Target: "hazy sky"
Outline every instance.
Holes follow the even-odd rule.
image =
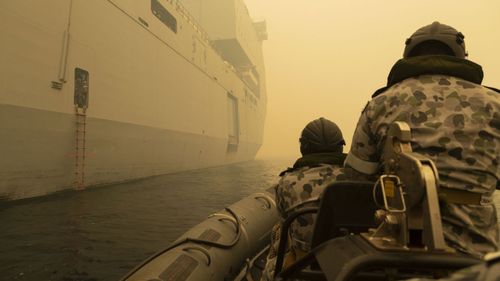
[[[484,85],[500,88],[500,2],[496,0],[479,1],[433,0],[406,1],[398,0],[309,0],[245,0],[253,19],[266,19],[269,38],[264,44],[268,99],[268,106],[264,142],[257,158],[288,156],[299,156],[298,137],[303,127],[311,120],[324,117],[336,122],[342,129],[349,149],[351,140],[360,112],[374,91],[385,84],[388,72],[397,59],[401,58],[405,41],[415,30],[436,20],[454,27],[464,34],[470,60],[482,65],[485,73]]]

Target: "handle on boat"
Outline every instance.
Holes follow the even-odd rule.
[[[272,205],[272,204],[271,200],[267,197],[262,195],[258,195],[253,198],[257,200],[263,199],[263,201],[267,204],[262,206],[264,209],[271,209]]]
[[[190,246],[189,247],[185,247],[181,250],[187,252],[189,252],[191,250],[199,251],[200,252],[206,256],[207,260],[206,265],[209,266],[210,266],[211,262],[211,258],[209,253],[206,249],[198,247]]]
[[[224,221],[228,221],[232,223],[234,225],[236,233],[238,230],[238,222],[233,219],[234,218],[226,217],[222,217],[217,220],[221,222]]]

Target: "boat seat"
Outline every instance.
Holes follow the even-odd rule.
[[[374,185],[372,182],[350,181],[339,181],[328,185],[323,192],[320,198],[320,207],[308,207],[292,212],[282,224],[281,235],[276,265],[276,275],[282,270],[283,261],[287,238],[286,234],[292,222],[299,216],[308,213],[317,213],[315,225],[311,245],[313,249],[320,244],[336,237],[344,236],[350,233],[356,233],[367,232],[368,229],[377,227],[374,218],[376,206],[373,200],[372,190]],[[306,280],[325,280],[323,275],[315,263],[312,263],[311,271],[308,272],[303,270],[294,277],[307,277]],[[298,264],[290,266],[293,268],[302,266]]]
[[[319,211],[317,215],[312,240],[312,248],[316,247],[324,242],[336,237],[344,236],[348,234],[358,234],[363,232],[367,232],[369,228],[377,228],[374,215],[377,207],[374,201],[372,192],[374,184],[373,182],[357,181],[340,181],[333,183],[326,187],[321,196]]]

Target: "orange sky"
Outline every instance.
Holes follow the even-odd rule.
[[[373,91],[384,85],[388,72],[395,61],[401,57],[405,39],[418,28],[436,20],[455,27],[464,34],[470,59],[482,65],[485,73],[484,85],[500,87],[500,38],[498,34],[500,27],[500,0],[475,1],[473,6],[465,6],[465,2],[446,0],[438,1],[422,0],[414,2],[390,0],[379,1],[361,0],[311,0],[245,0],[252,18],[267,20],[269,38],[264,44],[268,99],[268,106],[264,142],[257,158],[270,158],[286,156],[299,156],[298,139],[301,130],[309,121],[322,116],[336,122],[343,130],[348,150],[353,132],[360,113]]]

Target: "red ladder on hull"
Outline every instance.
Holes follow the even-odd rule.
[[[85,142],[86,130],[86,108],[75,107],[75,177],[74,184],[76,190],[81,190],[85,189],[85,166],[86,146]]]

